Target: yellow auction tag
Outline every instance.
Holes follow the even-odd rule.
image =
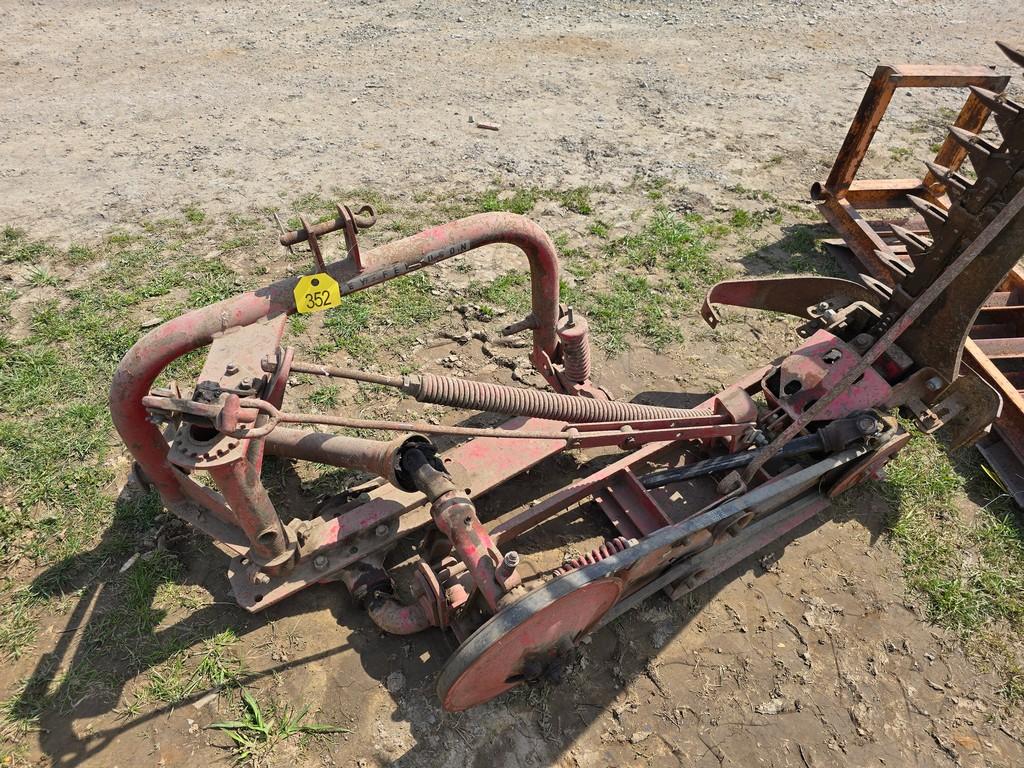
[[[298,282],[294,290],[294,296],[297,312],[304,314],[322,311],[336,307],[340,304],[341,298],[339,284],[331,277],[325,273],[304,276]]]

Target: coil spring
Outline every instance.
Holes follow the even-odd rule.
[[[572,381],[581,383],[589,380],[592,371],[589,339],[585,336],[574,336],[562,339],[564,369],[567,377]]]
[[[606,541],[604,543],[590,552],[565,563],[553,572],[555,576],[561,576],[589,565],[599,562],[612,555],[622,551],[631,546],[630,541],[624,537],[620,536]]]
[[[412,392],[418,401],[460,408],[479,410],[495,413],[559,420],[574,423],[666,419],[683,419],[711,415],[711,410],[686,410],[565,395],[543,391],[430,374],[419,376],[418,385]]]

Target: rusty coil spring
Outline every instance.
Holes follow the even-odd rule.
[[[624,550],[631,546],[631,542],[624,537],[621,536],[608,540],[590,552],[565,563],[553,572],[553,576],[561,576],[584,567],[601,561],[608,557]]]
[[[607,401],[451,377],[424,374],[402,387],[421,402],[509,415],[514,415],[557,420],[573,423],[670,419],[684,419],[712,415],[711,410],[687,410],[613,401]]]
[[[585,382],[589,380],[592,371],[589,339],[585,336],[562,337],[563,361],[564,369],[567,377],[574,382]]]

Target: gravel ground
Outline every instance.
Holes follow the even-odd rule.
[[[263,2],[82,2],[0,3],[5,42],[0,52],[0,221],[58,241],[89,243],[196,203],[210,214],[280,210],[308,191],[383,189],[414,195],[501,185],[601,188],[608,200],[641,178],[663,180],[716,206],[733,206],[746,190],[768,190],[794,204],[830,166],[871,72],[877,63],[984,63],[1011,73],[991,39],[1024,35],[1024,6],[1004,1],[723,2],[396,3]],[[353,733],[295,754],[280,751],[273,764],[379,766],[825,766],[1008,766],[1024,764],[1024,727],[1018,709],[1006,710],[995,678],[964,657],[951,635],[926,624],[906,600],[896,555],[878,541],[880,501],[864,496],[851,515],[814,526],[803,539],[717,582],[685,605],[659,600],[596,635],[569,685],[496,702],[454,718],[441,712],[432,693],[434,677],[449,650],[439,638],[382,639],[362,613],[333,589],[318,588],[260,618],[238,620],[228,607],[203,615],[214,629],[236,619],[255,668],[284,700],[310,704],[320,720],[350,724]],[[113,705],[89,701],[69,717],[44,718],[42,731],[29,735],[24,759],[35,765],[191,765],[225,759],[201,725],[233,714],[188,707],[157,709],[122,719]],[[911,129],[942,124],[933,115],[958,103],[953,93],[901,93],[878,139],[880,147],[906,144]],[[189,577],[225,602],[222,561],[189,563]],[[866,172],[915,171],[915,159],[880,149],[869,154]],[[61,637],[77,613],[55,617],[39,648]],[[4,674],[5,691],[40,660],[27,658]],[[673,371],[663,370],[634,386],[671,385]],[[480,130],[482,120],[501,124],[498,131]]]

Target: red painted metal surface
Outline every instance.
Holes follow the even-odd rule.
[[[652,496],[642,486],[629,468],[625,467],[609,477],[594,494],[594,500],[606,514],[610,521],[622,535],[628,538],[641,538],[672,522]]]
[[[459,664],[450,682],[442,680],[441,702],[448,711],[461,711],[490,700],[532,676],[528,666],[531,662],[537,666],[536,677],[543,675],[543,662],[570,648],[576,639],[603,616],[618,599],[623,586],[617,579],[612,578],[584,585],[548,601],[542,606],[516,616],[512,607],[512,617],[504,613],[490,620],[499,626],[483,626],[459,651],[468,657],[465,664]],[[497,637],[477,654],[472,654],[474,639],[485,636],[494,632]]]
[[[159,326],[137,342],[122,359],[112,382],[109,403],[114,425],[147,478],[154,484],[167,504],[184,501],[184,495],[167,460],[167,444],[158,428],[149,422],[142,401],[163,369],[180,356],[211,343],[215,335],[235,327],[249,325],[263,318],[295,312],[293,291],[299,278],[288,278],[265,288],[249,292],[188,313]],[[327,272],[340,282],[343,294],[359,290],[486,245],[504,242],[521,248],[530,262],[535,363],[547,377],[553,376],[549,360],[557,357],[557,337],[559,274],[556,251],[549,237],[535,223],[514,214],[495,213],[468,217],[374,249],[364,254],[364,271],[348,259],[328,265]]]
[[[818,330],[801,346],[781,362],[777,371],[766,377],[764,389],[766,396],[785,410],[790,417],[796,419],[825,397],[830,397],[832,402],[817,411],[814,418],[818,420],[833,420],[857,411],[867,409],[885,401],[891,392],[891,387],[879,373],[872,368],[865,368],[862,376],[841,387],[836,386],[860,363],[861,355],[838,337],[826,330]]]
[[[803,494],[826,493],[825,479],[843,476],[847,486],[878,470],[899,443],[873,455],[869,438],[896,427],[860,411],[896,397],[885,376],[904,372],[879,364],[877,372],[843,332],[845,303],[864,309],[864,295],[837,281],[806,280],[787,294],[785,282],[720,288],[711,295],[787,308],[806,317],[809,340],[779,364],[755,371],[694,409],[656,408],[612,401],[592,383],[586,320],[558,304],[558,265],[548,236],[523,218],[501,214],[462,219],[325,267],[346,295],[489,243],[508,242],[523,248],[530,262],[534,310],[512,330],[533,330],[532,361],[560,395],[437,376],[390,376],[293,362],[291,350],[279,348],[286,315],[294,311],[291,279],[196,312],[158,329],[134,346],[119,369],[110,395],[115,424],[174,512],[217,538],[232,557],[228,575],[239,604],[251,611],[263,609],[318,581],[342,581],[382,631],[406,635],[431,626],[444,627],[463,641],[442,672],[439,691],[447,709],[462,709],[487,700],[520,682],[558,675],[570,647],[625,597],[628,602],[656,587],[691,585],[720,564],[711,553],[735,539],[759,543],[791,523],[792,515],[773,527],[759,522]],[[515,417],[497,428],[382,421],[282,411],[283,388],[292,369],[390,386],[428,402],[550,418]],[[259,469],[264,452],[371,472],[386,482],[329,498],[316,517],[282,522],[262,484]],[[563,449],[613,446],[629,452],[593,474],[573,482],[498,525],[484,526],[472,500]],[[590,497],[620,535],[549,575],[520,576],[520,555],[509,546],[517,536]],[[211,344],[201,381],[190,398],[175,390],[148,393],[155,376],[175,357],[204,344]],[[286,423],[413,431],[470,439],[442,454],[421,434],[383,442],[288,429]],[[849,417],[814,428],[818,431],[744,483],[733,469],[771,453],[770,437],[808,423]],[[400,538],[424,528],[410,589],[398,590],[385,563]],[[351,240],[355,235],[352,211],[340,209],[337,221],[286,234],[289,244],[305,238],[316,251],[318,231],[340,223]],[[660,460],[689,467],[685,478],[638,477],[639,467]],[[221,493],[199,485],[178,468],[210,472]],[[148,419],[171,421],[175,434],[169,454],[167,440]],[[696,572],[683,566],[700,558],[713,563]],[[867,421],[848,441],[839,434]],[[825,309],[815,292],[829,292]]]

